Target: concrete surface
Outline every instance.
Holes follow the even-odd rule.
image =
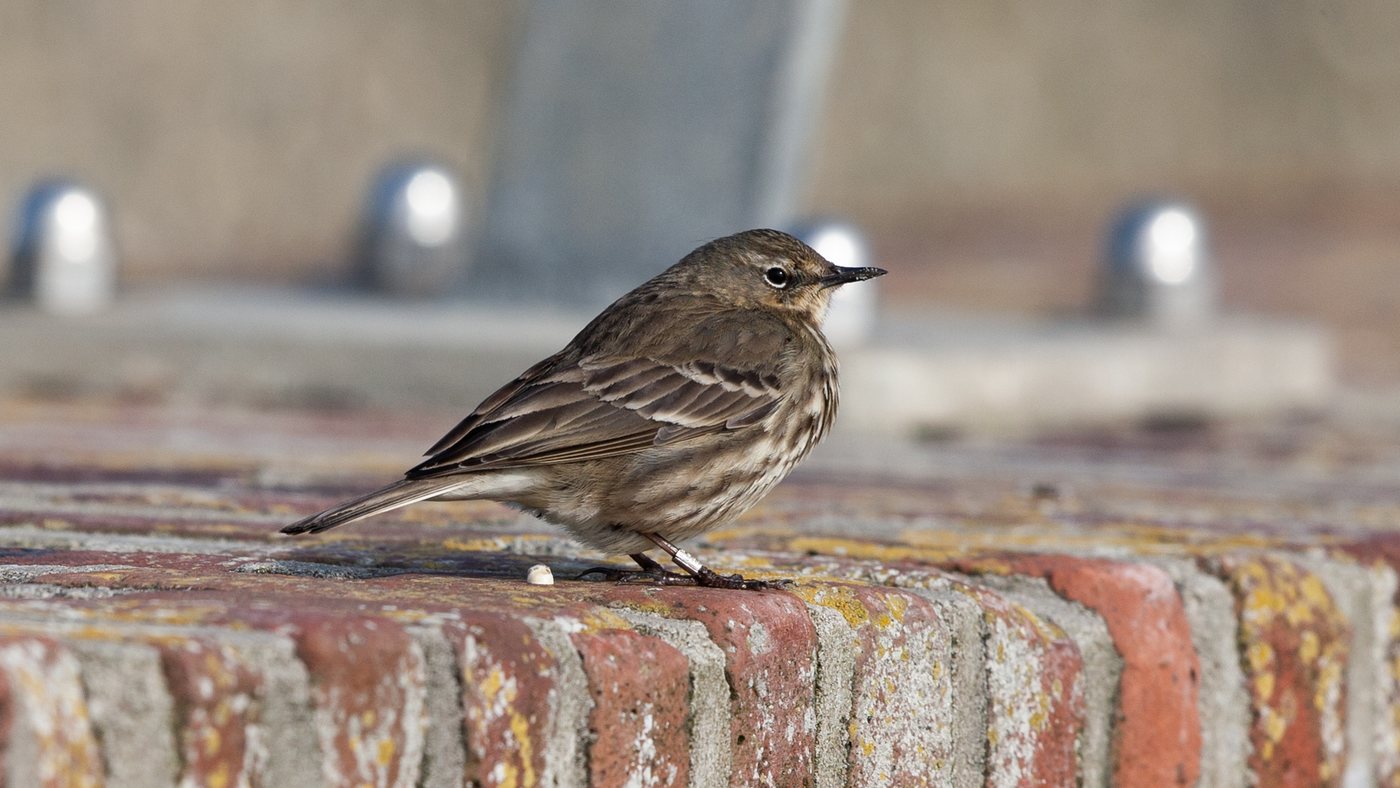
[[[0,310],[0,332],[19,352],[0,357],[0,396],[109,397],[152,403],[201,403],[328,407],[415,407],[468,409],[535,362],[561,348],[592,315],[460,301],[402,304],[338,293],[239,288],[210,288],[131,293],[108,313],[77,320],[56,319],[29,309]],[[1234,317],[1192,330],[1163,331],[1122,322],[1082,319],[1034,320],[892,310],[883,313],[868,344],[837,347],[842,367],[842,417],[836,429],[862,435],[902,436],[974,429],[1020,429],[1089,422],[1187,420],[1321,410],[1333,395],[1332,353],[1326,334],[1312,325]]]
[[[902,784],[983,785],[1400,785],[1400,605],[1400,427],[1337,420],[1218,424],[1172,431],[1102,430],[1011,440],[826,447],[750,515],[695,545],[716,568],[797,580],[790,590],[749,593],[569,580],[599,560],[542,523],[489,503],[425,504],[309,539],[275,536],[279,524],[396,474],[451,420],[450,412],[258,412],[0,401],[0,769],[9,784],[539,785]],[[526,585],[526,568],[539,561],[554,568],[555,586]]]

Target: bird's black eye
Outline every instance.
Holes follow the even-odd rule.
[[[781,267],[774,267],[765,270],[764,277],[766,283],[775,288],[780,289],[785,288],[790,282],[791,276],[787,270]]]

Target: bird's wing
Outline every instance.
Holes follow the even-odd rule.
[[[593,353],[571,361],[567,352],[545,360],[485,400],[478,408],[429,451],[430,458],[408,472],[408,478],[425,478],[478,468],[554,464],[623,455],[717,431],[747,427],[760,421],[777,406],[781,393],[777,368],[784,340],[777,328],[761,331],[738,357],[720,361],[708,357],[684,359],[683,341],[660,339],[645,356]]]

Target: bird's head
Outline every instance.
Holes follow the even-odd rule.
[[[718,239],[697,249],[666,273],[680,276],[693,288],[709,293],[723,302],[744,308],[772,309],[787,312],[818,323],[824,318],[832,294],[838,286],[884,275],[886,270],[870,267],[856,268],[835,266],[797,237],[776,230],[754,229]]]

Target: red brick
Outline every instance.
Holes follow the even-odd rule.
[[[333,784],[409,785],[417,780],[423,742],[425,669],[422,657],[409,635],[398,625],[383,619],[298,615],[290,622],[298,652],[312,678],[312,696],[326,759],[327,780]]]
[[[102,785],[104,777],[99,750],[91,728],[76,660],[54,640],[36,637],[0,637],[0,729],[5,737],[0,749],[7,761],[24,752],[26,758],[19,762],[3,762],[4,773],[13,776],[25,784],[48,788]]]
[[[627,630],[616,629],[574,634],[572,640],[582,659],[593,705],[589,718],[588,768],[590,784],[602,788],[629,785],[679,786],[689,784],[689,740],[687,729],[689,678],[688,661],[678,650],[663,641]]]
[[[246,734],[257,720],[256,698],[263,692],[259,676],[230,649],[200,638],[157,638],[168,688],[176,705],[179,745],[183,766],[181,783],[196,785],[241,785],[257,782],[256,760]]]
[[[958,586],[958,590],[973,596],[983,608],[986,625],[988,726],[989,740],[987,769],[989,786],[1060,786],[1077,784],[1079,772],[1077,740],[1085,722],[1082,657],[1074,641],[1058,628],[998,594],[973,586]]]
[[[737,784],[805,785],[812,781],[815,729],[816,632],[802,600],[786,592],[739,593],[714,589],[672,588],[648,592],[617,586],[607,593],[612,599],[667,616],[700,621],[726,657],[726,675],[732,691],[731,735],[733,764],[730,782]]]
[[[1253,749],[1248,764],[1258,784],[1273,786],[1340,785],[1345,763],[1345,673],[1350,647],[1350,626],[1319,577],[1294,562],[1263,555],[1252,557],[1229,556],[1205,562],[1229,584],[1236,598],[1244,671],[1254,713],[1250,736]]]
[[[551,718],[550,697],[555,691],[555,661],[519,617],[464,610],[465,623],[447,625],[444,630],[457,639],[462,682],[465,729],[463,733],[467,751],[466,784],[486,786],[536,785],[544,774],[545,735]]]
[[[1104,621],[1123,662],[1120,683],[1113,778],[1116,786],[1195,785],[1200,771],[1201,737],[1198,701],[1200,667],[1182,601],[1169,574],[1152,565],[1058,556],[1003,556],[1013,573],[1043,576],[1057,593],[1097,612]]]

